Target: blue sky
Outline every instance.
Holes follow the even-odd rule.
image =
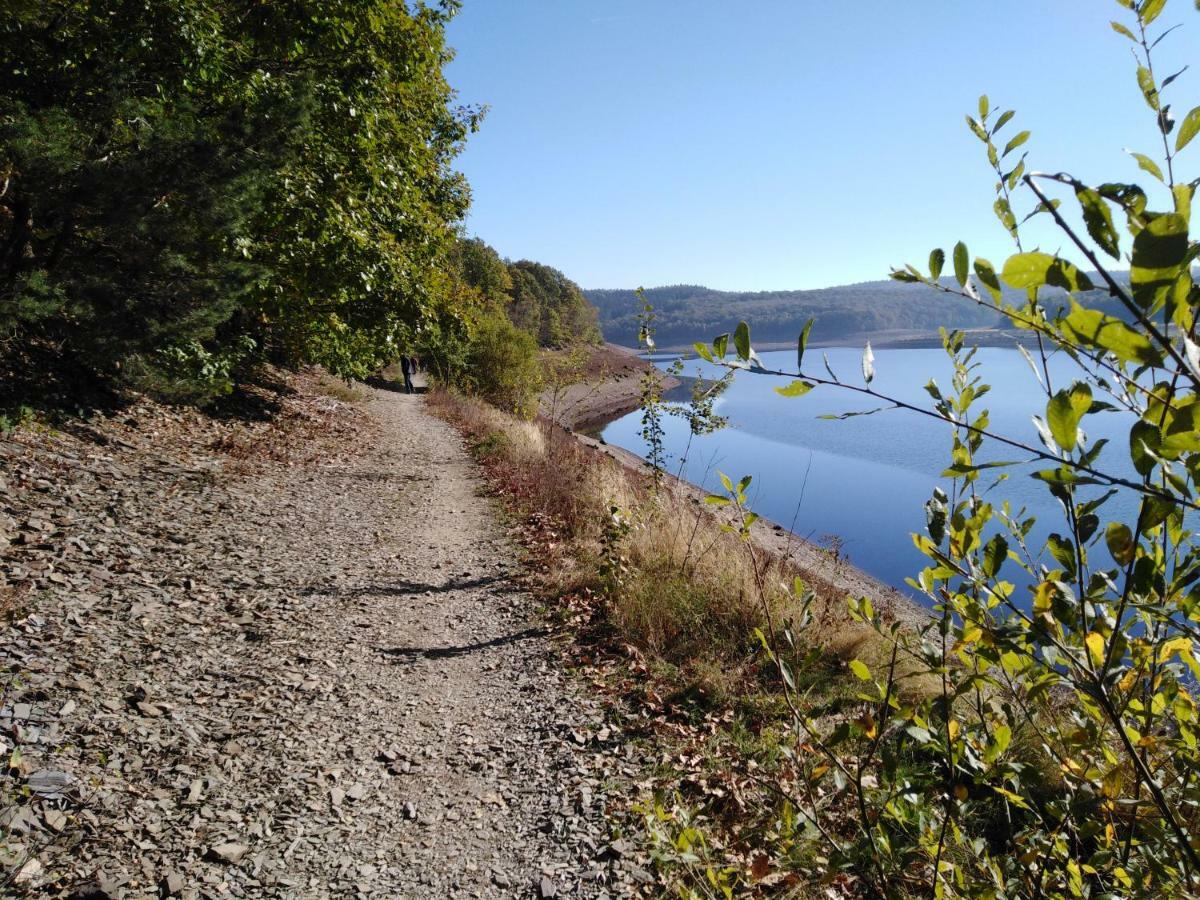
[[[995,107],[1018,110],[1005,133],[1031,129],[1029,167],[1071,173],[1090,181],[1147,181],[1123,148],[1161,156],[1151,113],[1138,93],[1128,43],[1107,24],[1125,12],[1106,0],[863,0],[857,2],[665,0],[467,0],[448,32],[458,56],[447,72],[463,103],[487,103],[491,111],[457,163],[472,184],[474,201],[467,227],[507,257],[535,259],[560,269],[586,288],[652,286],[682,282],[742,290],[808,288],[883,278],[893,264],[924,261],[932,247],[964,239],[973,252],[999,262],[1013,249],[991,211],[993,180],[981,145],[967,130],[963,117],[986,91]],[[1185,23],[1155,53],[1160,77],[1197,58],[1200,22],[1191,2],[1171,0],[1158,24]],[[1179,118],[1200,100],[1200,68],[1183,74],[1167,92]],[[1200,174],[1199,139],[1180,159],[1184,179]],[[1044,250],[1058,250],[1064,239],[1048,228],[1030,235]]]

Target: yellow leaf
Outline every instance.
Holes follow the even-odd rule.
[[[1169,660],[1172,656],[1186,654],[1191,655],[1192,645],[1192,640],[1188,637],[1179,637],[1167,641],[1158,648],[1158,662],[1164,662]]]
[[[1103,636],[1097,632],[1091,632],[1086,636],[1085,641],[1091,661],[1094,666],[1098,666],[1103,663],[1105,656],[1105,641]]]
[[[877,735],[876,723],[874,717],[869,714],[865,714],[856,720],[856,724],[860,725],[863,729],[866,737],[873,740]]]
[[[948,733],[951,740],[955,740],[960,732],[960,723],[956,720],[951,719],[948,723]]]
[[[855,659],[850,661],[849,666],[852,672],[861,680],[865,681],[870,680],[871,676],[868,668],[861,660]]]

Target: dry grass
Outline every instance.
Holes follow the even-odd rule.
[[[459,427],[504,494],[544,537],[542,550],[554,556],[542,564],[538,590],[548,598],[582,594],[596,598],[605,627],[618,640],[669,666],[688,689],[698,682],[705,692],[724,697],[760,689],[766,676],[754,629],[779,628],[799,619],[803,609],[791,588],[798,575],[817,593],[813,606],[823,647],[833,657],[866,656],[869,665],[874,662],[865,629],[849,620],[843,596],[780,558],[749,547],[711,508],[698,503],[692,491],[669,480],[656,492],[649,477],[587,447],[544,420],[535,423],[519,420],[475,399],[434,390],[428,398],[433,409]],[[615,580],[601,574],[605,561],[604,530],[614,507],[628,527],[615,549],[621,558],[621,574]]]
[[[317,390],[326,395],[343,402],[351,404],[358,403],[365,399],[367,395],[362,389],[353,382],[340,379],[323,371],[317,377],[315,386]]]

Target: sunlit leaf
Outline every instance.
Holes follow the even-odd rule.
[[[1183,150],[1200,130],[1200,106],[1196,106],[1187,114],[1180,125],[1176,138],[1175,145],[1176,152]]]
[[[976,258],[974,262],[975,273],[996,302],[999,302],[1002,296],[1002,289],[993,266],[989,261],[983,258]]]
[[[1069,388],[1057,391],[1049,400],[1046,410],[1046,422],[1058,446],[1065,450],[1073,450],[1077,443],[1078,426],[1083,415],[1087,413],[1092,404],[1092,395],[1090,387],[1085,382],[1077,381]]]
[[[805,395],[813,389],[813,385],[802,380],[796,379],[787,385],[775,387],[774,391],[778,394],[784,397],[797,397]]]
[[[1153,76],[1149,69],[1144,66],[1139,66],[1137,70],[1137,81],[1144,98],[1149,106],[1155,111],[1159,111],[1159,99]]]
[[[858,679],[865,681],[869,681],[872,677],[869,669],[860,659],[852,659],[849,664],[849,668]]]
[[[1103,636],[1096,632],[1090,632],[1085,638],[1085,643],[1087,647],[1089,658],[1093,666],[1098,666],[1103,663],[1105,655],[1105,641]]]
[[[940,248],[936,248],[930,253],[929,262],[929,267],[931,280],[935,281],[939,278],[944,266],[945,258],[944,251]]]
[[[1126,37],[1137,44],[1137,39],[1133,33],[1125,26],[1113,20],[1110,24],[1111,28],[1117,33]]]
[[[1147,156],[1141,153],[1129,151],[1131,156],[1138,162],[1139,167],[1156,178],[1160,181],[1164,181],[1163,174],[1159,166],[1151,159]]]
[[[1071,311],[1062,323],[1064,333],[1073,341],[1088,347],[1097,347],[1111,352],[1124,362],[1148,365],[1162,365],[1162,356],[1146,336],[1130,327],[1124,321],[1095,310],[1085,308],[1071,300]]]
[[[1155,21],[1162,11],[1165,6],[1166,0],[1144,0],[1139,11],[1141,20],[1144,27],[1148,27]]]
[[[814,319],[809,318],[799,335],[797,349],[797,372],[803,372],[803,359],[810,333],[814,323]]]
[[[968,279],[970,270],[969,265],[969,254],[966,246],[962,241],[958,241],[953,249],[953,263],[956,279],[960,287],[965,287]]]
[[[1024,130],[1015,135],[1005,146],[1001,156],[1007,156],[1012,150],[1016,149],[1022,145],[1029,139],[1031,132],[1027,130]]]
[[[1028,252],[1014,255],[1006,261],[1001,276],[1004,282],[1015,288],[1022,289],[1035,289],[1044,285],[1060,287],[1070,291],[1086,291],[1094,289],[1090,279],[1070,262],[1041,252]]]

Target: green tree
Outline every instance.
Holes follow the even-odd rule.
[[[449,166],[479,112],[456,109],[441,69],[449,58],[443,30],[455,4],[413,7],[396,1],[240,4],[225,0],[165,0],[153,3],[16,0],[0,25],[7,54],[0,81],[0,345],[9,356],[39,346],[103,375],[148,369],[228,372],[231,360],[250,349],[287,363],[318,362],[340,375],[363,375],[394,354],[399,335],[437,317],[446,301],[439,272],[469,197],[465,183]]]

